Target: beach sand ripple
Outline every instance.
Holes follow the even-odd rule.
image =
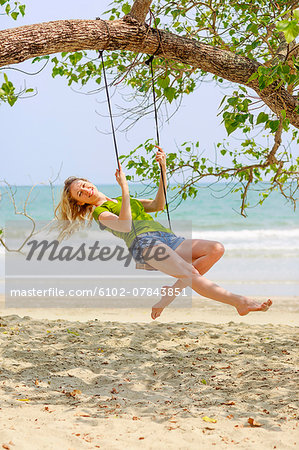
[[[0,444],[16,449],[67,449],[96,448],[117,449],[122,447],[157,449],[165,445],[168,449],[229,448],[233,446],[244,449],[271,448],[284,449],[295,448],[299,441],[298,430],[298,407],[295,403],[299,385],[296,367],[298,328],[285,325],[253,325],[231,322],[219,325],[197,322],[175,323],[129,323],[90,321],[83,323],[64,320],[38,320],[12,315],[0,318],[1,364],[0,374],[1,394]]]

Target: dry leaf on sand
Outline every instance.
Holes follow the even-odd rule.
[[[201,419],[204,420],[206,422],[213,423],[217,423],[217,420],[212,418],[207,417],[209,416],[205,416]]]
[[[262,425],[258,422],[253,419],[254,418],[250,418],[249,417],[248,422],[251,427],[261,427]]]
[[[81,391],[77,389],[75,389],[71,392],[67,392],[63,391],[63,393],[64,393],[68,396],[75,398],[77,396],[75,395],[80,395],[81,393]]]

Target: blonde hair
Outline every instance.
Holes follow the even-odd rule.
[[[55,210],[55,218],[59,220],[58,227],[60,231],[58,238],[59,242],[60,241],[71,236],[75,232],[87,225],[90,226],[92,222],[92,214],[94,206],[89,204],[79,205],[77,201],[71,196],[70,189],[71,184],[75,181],[79,180],[88,181],[88,179],[71,176],[65,180],[63,190],[61,195],[61,199]]]

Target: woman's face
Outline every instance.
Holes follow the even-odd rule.
[[[99,197],[99,192],[95,185],[87,181],[81,180],[76,180],[71,183],[70,188],[70,193],[73,199],[76,200],[79,205],[89,204],[93,204],[98,201]]]

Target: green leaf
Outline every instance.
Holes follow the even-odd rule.
[[[285,38],[288,44],[294,40],[296,39],[296,38],[299,34],[299,25],[297,20],[293,20],[289,21],[287,20],[283,20],[277,24],[277,30],[283,32],[285,36]]]
[[[267,121],[269,117],[268,114],[267,114],[263,112],[261,112],[258,116],[256,122],[257,125],[261,123],[263,123]]]
[[[19,10],[22,16],[24,17],[25,13],[25,10],[26,6],[24,5],[20,5],[19,8]]]
[[[268,125],[272,132],[276,132],[279,126],[279,120],[271,120],[273,121],[269,121],[268,124]]]
[[[164,89],[168,87],[170,82],[170,78],[167,76],[163,78],[162,77],[158,79],[157,83],[160,87]]]
[[[293,15],[295,19],[299,20],[299,8],[298,8],[293,11]]]
[[[289,25],[289,21],[288,20],[284,20],[279,22],[278,22],[276,27],[278,31],[283,31],[288,28]]]
[[[126,15],[131,11],[131,7],[127,2],[123,5],[122,6],[122,12]]]
[[[9,97],[8,96],[7,100],[10,106],[12,107],[15,103],[17,101],[17,97],[13,96]]]
[[[248,25],[246,31],[249,31],[256,35],[258,34],[258,28],[257,24],[252,23]]]
[[[51,57],[48,55],[44,55],[46,56],[39,57],[35,57],[32,61],[32,63],[38,62],[42,60],[47,60]],[[51,60],[54,62],[53,60],[54,58]],[[58,63],[58,60],[57,61]]]
[[[225,95],[222,99],[218,109],[220,109],[227,97],[227,95]]]
[[[242,117],[239,113],[239,115],[232,113],[225,112],[223,115],[225,127],[228,134],[229,135],[233,132],[241,125],[242,121]]]
[[[13,12],[12,11],[11,16],[14,20],[17,20],[17,18],[19,14],[18,12]]]
[[[234,97],[230,98],[229,98],[227,102],[229,105],[234,106],[238,103],[238,98]]]
[[[73,334],[74,335],[79,336],[79,333],[73,331],[69,329],[67,329],[67,331],[69,334]]]
[[[253,80],[257,78],[258,78],[258,73],[256,72],[252,74],[247,81],[247,83],[248,83]]]
[[[176,89],[172,87],[168,87],[164,89],[164,92],[163,90],[165,96],[170,103],[172,102],[175,97],[176,91]]]

